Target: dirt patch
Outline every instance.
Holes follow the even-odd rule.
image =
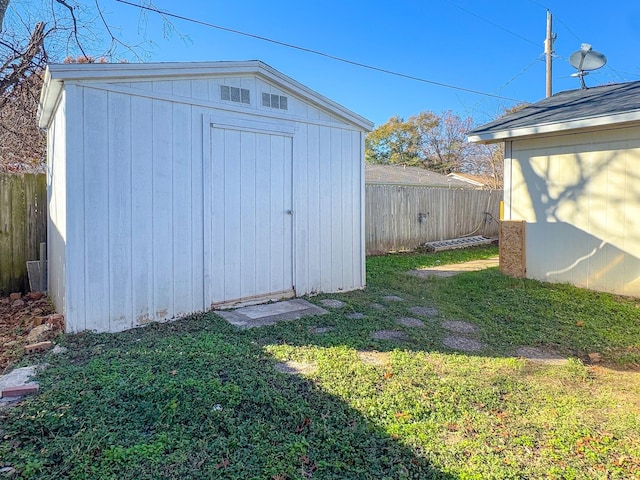
[[[379,330],[381,331],[376,331],[371,334],[371,338],[375,340],[387,340],[400,341],[404,341],[408,340],[408,336],[404,332],[396,330]]]
[[[474,334],[478,332],[478,328],[473,324],[469,322],[457,320],[448,320],[442,322],[442,327],[452,332],[464,334]]]
[[[31,292],[25,295],[13,294],[9,297],[0,298],[0,373],[4,373],[5,369],[24,354],[24,346],[29,344],[51,339],[64,330],[64,321],[62,316],[56,314],[51,303],[48,298],[40,292]]]
[[[314,364],[301,362],[291,361],[275,363],[275,369],[282,373],[296,375],[305,375],[314,373],[317,369],[317,366]]]
[[[518,348],[516,351],[517,356],[535,362],[557,365],[562,364],[567,362],[567,358],[549,348],[539,347],[523,347]]]
[[[358,355],[362,362],[369,365],[376,366],[384,366],[390,363],[389,358],[389,352],[367,351],[358,351]]]
[[[443,344],[447,347],[456,350],[468,352],[474,352],[482,350],[485,346],[483,343],[477,340],[462,336],[451,336],[443,339]]]

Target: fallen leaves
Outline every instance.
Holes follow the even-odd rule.
[[[305,417],[301,423],[296,427],[295,432],[296,433],[300,433],[304,430],[311,425],[311,419],[310,419],[307,417]]]
[[[601,354],[599,353],[589,353],[588,356],[589,360],[592,364],[595,363],[599,363],[601,360]]]

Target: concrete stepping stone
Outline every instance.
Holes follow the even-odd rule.
[[[437,308],[433,307],[416,306],[409,309],[410,312],[416,315],[430,317],[437,316],[439,312],[438,312]]]
[[[421,328],[425,327],[425,325],[423,321],[416,318],[410,317],[401,317],[396,320],[397,323],[406,327],[410,327]]]
[[[365,351],[358,351],[358,355],[362,362],[368,365],[377,366],[384,366],[390,364],[389,356],[389,352]]]
[[[239,308],[234,310],[219,310],[214,312],[231,324],[239,328],[244,329],[272,325],[280,321],[288,321],[302,318],[306,316],[327,314],[330,312],[302,299],[290,300]]]
[[[468,352],[475,352],[481,350],[485,348],[485,344],[477,340],[466,337],[460,336],[451,336],[443,339],[443,344],[450,349]]]
[[[331,326],[323,326],[319,327],[314,327],[311,329],[312,333],[321,334],[323,334],[331,332],[335,330],[335,327]]]
[[[346,306],[346,303],[342,301],[335,299],[324,299],[319,302],[323,305],[323,306],[331,308],[340,308]]]
[[[447,320],[442,322],[442,326],[446,329],[452,332],[466,334],[474,334],[478,332],[477,326],[469,322],[457,320]]]
[[[369,305],[371,306],[370,307],[375,309],[377,310],[381,310],[381,311],[386,309],[387,308],[383,305],[378,303],[373,303]]]
[[[39,386],[37,382],[32,382],[30,379],[47,365],[37,365],[17,368],[6,374],[0,376],[0,408],[10,405],[21,399],[23,395],[35,393],[39,390]]]
[[[382,297],[382,300],[389,302],[401,302],[405,300],[401,297],[394,295],[387,295]]]
[[[317,366],[314,364],[303,362],[289,361],[284,362],[275,363],[274,367],[276,370],[282,373],[294,375],[306,375],[314,373],[317,369]]]
[[[347,314],[347,318],[352,319],[361,319],[365,318],[365,316],[364,314],[359,312],[355,312],[348,315]]]
[[[381,331],[376,331],[371,334],[371,338],[375,340],[383,340],[404,341],[409,339],[405,332],[394,330],[379,330]]]

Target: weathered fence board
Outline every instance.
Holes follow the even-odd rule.
[[[410,251],[426,242],[443,240],[472,235],[481,235],[489,237],[499,237],[499,206],[502,199],[502,190],[478,190],[454,189],[398,185],[381,185],[367,184],[366,189],[366,209],[365,213],[366,245],[366,254],[378,254],[394,251]]]
[[[0,174],[0,294],[5,294],[16,291],[28,291],[28,281],[26,265],[26,261],[39,259],[39,244],[46,241],[46,178],[44,174]]]

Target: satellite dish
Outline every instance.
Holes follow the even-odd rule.
[[[581,86],[582,90],[587,88],[584,81],[584,76],[588,75],[589,71],[595,70],[600,68],[606,64],[607,60],[605,55],[599,52],[592,50],[591,44],[581,43],[581,49],[571,54],[569,61],[572,66],[579,71],[571,76],[580,78]]]

